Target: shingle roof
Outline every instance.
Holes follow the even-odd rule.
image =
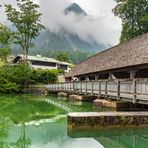
[[[113,69],[121,68],[129,66],[139,65],[148,63],[148,33],[145,34],[140,36],[133,39],[128,42],[121,44],[118,45],[108,49],[95,55],[90,57],[76,65],[69,73],[67,73],[65,77],[68,77],[81,75],[89,73],[98,72]]]

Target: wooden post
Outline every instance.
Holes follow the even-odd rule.
[[[64,83],[64,91],[66,91],[66,83]]]
[[[86,87],[85,94],[87,94],[87,80],[86,83]]]
[[[105,81],[105,95],[107,95],[107,81]]]
[[[68,82],[69,84],[68,92],[72,91],[71,90],[71,82]]]
[[[118,79],[117,84],[117,100],[120,99],[120,81]]]
[[[136,80],[133,80],[133,102],[135,105],[136,101]]]
[[[101,81],[99,81],[99,96],[101,96]]]
[[[62,90],[62,82],[60,85],[60,90]]]
[[[75,82],[73,80],[73,94],[75,91],[75,83],[74,85]]]
[[[70,82],[70,93],[72,90],[72,82]]]
[[[65,89],[67,93],[68,87],[68,83],[66,81],[65,85],[66,83],[66,85]]]
[[[60,90],[59,86],[59,82],[58,85],[58,90]]]
[[[61,83],[61,90],[63,90],[63,83]]]
[[[94,93],[94,81],[92,81],[91,86],[91,90],[93,96]]]
[[[77,89],[78,91],[77,86],[78,82],[75,82],[75,93],[77,93]]]
[[[131,67],[130,70],[130,79],[134,79],[135,78],[136,70],[133,70]]]
[[[82,81],[80,81],[80,94],[82,94]]]

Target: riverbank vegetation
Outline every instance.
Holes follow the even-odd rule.
[[[4,64],[0,69],[0,92],[10,93],[13,92],[21,93],[24,92],[24,89],[28,88],[29,85],[34,84],[43,84],[54,83],[58,81],[58,71],[56,70],[36,70],[31,68],[27,65],[23,64],[15,65],[10,65]]]

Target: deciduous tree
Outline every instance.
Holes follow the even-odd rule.
[[[17,5],[18,7],[16,8],[9,4],[10,5],[5,5],[6,9],[6,13],[9,21],[13,23],[13,24],[16,28],[15,37],[15,43],[19,44],[22,48],[24,52],[24,55],[25,63],[27,63],[27,58],[29,49],[32,47],[34,47],[33,39],[34,39],[38,36],[40,32],[44,27],[40,22],[41,22],[40,16],[41,18],[41,13],[38,12],[39,5],[34,3],[30,0],[15,0],[17,1]]]
[[[130,40],[130,39],[135,37],[139,35],[141,35],[147,32],[148,32],[148,0],[115,0],[117,3],[116,7],[113,10],[114,14],[118,16],[122,19],[122,23],[123,29],[122,27],[122,32],[120,40],[122,42]]]
[[[12,39],[13,34],[12,33],[8,28],[8,27],[0,23],[0,58],[5,61],[6,61],[7,57],[11,52],[10,46]]]

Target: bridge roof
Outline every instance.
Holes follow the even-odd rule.
[[[122,68],[130,66],[132,66],[144,64],[148,64],[148,33],[147,32],[146,34],[139,36],[125,43],[120,44],[101,52],[95,55],[90,57],[76,65],[69,73],[67,73],[65,77],[69,77],[82,75],[90,73],[99,72],[107,70]]]

